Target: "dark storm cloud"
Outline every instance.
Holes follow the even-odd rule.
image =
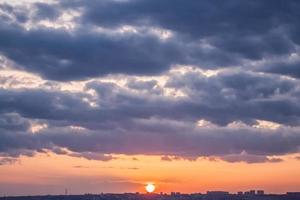
[[[300,78],[300,62],[298,61],[299,62],[294,62],[290,63],[286,62],[278,62],[266,65],[261,67],[262,68],[257,70],[259,70],[271,73],[280,74],[290,76],[294,78]]]
[[[42,149],[40,148],[45,146],[44,144],[40,144],[34,139],[33,135],[25,134],[19,133],[21,132],[16,132],[2,131],[0,137],[1,137],[0,144],[0,148],[1,156],[19,157],[17,156],[22,155],[33,156],[32,151],[36,151]]]
[[[6,3],[2,3],[4,4],[0,4],[0,12],[1,10],[0,17],[0,22],[13,22],[24,23],[28,21],[29,19],[29,15],[28,17],[29,9],[23,6],[13,6]]]
[[[257,130],[253,128],[238,129],[222,128],[215,128],[209,129],[187,126],[188,133],[182,132],[182,128],[177,126],[176,132],[164,130],[159,132],[149,131],[145,125],[139,125],[138,131],[134,128],[124,128],[124,130],[114,131],[113,132],[108,130],[104,131],[81,131],[76,134],[70,129],[49,129],[41,132],[33,136],[27,135],[18,135],[14,138],[10,137],[10,143],[18,143],[21,145],[8,148],[21,148],[26,149],[33,148],[42,148],[51,150],[51,146],[56,146],[69,149],[69,150],[75,152],[69,156],[84,157],[88,159],[93,159],[106,161],[114,158],[110,156],[105,156],[102,154],[122,154],[133,155],[137,154],[152,155],[172,155],[188,159],[192,157],[205,156],[221,156],[222,159],[231,162],[245,161],[248,162],[272,162],[276,161],[265,156],[282,155],[297,152],[300,142],[299,130],[287,129],[282,129],[273,131],[267,130]],[[0,144],[2,150],[5,144]],[[242,154],[247,151],[247,155]],[[2,133],[0,138],[3,139]]]
[[[91,129],[96,129],[108,127],[115,128],[121,126],[130,125],[132,119],[148,119],[152,117],[158,117],[167,119],[196,122],[200,119],[205,119],[219,125],[226,125],[234,121],[241,121],[248,124],[254,124],[256,119],[271,121],[283,124],[295,126],[299,124],[300,109],[299,100],[299,82],[295,80],[291,80],[280,78],[275,79],[270,75],[263,75],[242,72],[230,73],[225,72],[213,77],[206,77],[198,73],[187,73],[183,75],[174,75],[170,77],[165,86],[165,89],[173,89],[182,91],[186,97],[178,98],[163,95],[163,88],[157,85],[154,86],[155,81],[151,82],[135,81],[130,80],[127,84],[130,89],[124,88],[112,83],[106,83],[97,81],[89,82],[86,86],[86,90],[92,90],[96,91],[97,96],[93,97],[86,93],[79,93],[63,92],[39,89],[15,90],[0,90],[0,112],[4,113],[9,112],[16,112],[27,118],[49,120],[51,124],[58,125],[72,124],[85,127]],[[96,107],[90,106],[88,102],[84,101],[84,98],[95,101]]]
[[[240,72],[238,73],[226,72],[218,75],[207,78],[196,73],[187,73],[182,76],[174,77],[167,82],[166,86],[176,89],[181,88],[189,97],[191,102],[186,107],[185,112],[192,116],[202,117],[220,125],[229,123],[233,121],[240,120],[246,123],[252,123],[253,119],[261,119],[281,123],[295,125],[299,124],[299,120],[300,108],[297,100],[299,91],[298,86],[300,82],[277,78],[276,82],[274,76]]]
[[[143,0],[133,0],[125,2],[117,1],[91,1],[87,3],[80,1],[85,10],[84,14],[82,18],[82,23],[92,23],[100,26],[115,27],[125,24],[140,26],[156,26],[174,31],[176,33],[191,37],[196,41],[199,39],[205,39],[214,46],[224,51],[231,52],[236,56],[240,55],[245,58],[254,59],[259,59],[266,55],[271,55],[286,54],[293,51],[293,46],[290,40],[294,40],[293,33],[299,30],[299,26],[297,22],[300,17],[298,10],[300,7],[299,1],[286,1],[282,0],[268,1],[261,1],[257,0],[248,2],[235,0],[223,1],[218,0],[208,1],[193,1],[169,0],[155,1]],[[79,6],[69,1],[68,6]]]
[[[16,112],[21,114],[22,116],[30,118],[34,118],[52,120],[62,120],[66,118],[71,118],[75,120],[80,118],[84,118],[84,111],[89,113],[89,107],[87,103],[80,99],[89,95],[77,93],[55,92],[38,89],[28,90],[6,90],[0,89],[0,113],[7,113]],[[73,108],[76,108],[73,112]]]
[[[299,122],[300,110],[298,98],[299,88],[299,81],[281,78],[274,79],[273,75],[261,75],[249,72],[221,73],[215,76],[207,77],[195,72],[190,72],[180,75],[170,75],[165,88],[181,90],[186,96],[177,98],[163,95],[163,89],[154,81],[140,81],[129,79],[126,85],[127,89],[112,83],[106,83],[99,81],[94,81],[87,83],[85,90],[96,90],[96,96],[92,96],[82,93],[63,92],[39,89],[14,90],[10,89],[1,89],[0,94],[0,113],[19,113],[19,118],[3,123],[5,127],[17,125],[24,121],[21,117],[48,124],[48,128],[43,129],[35,134],[31,134],[23,128],[17,128],[17,132],[9,129],[1,133],[0,150],[8,156],[21,155],[48,150],[54,153],[105,161],[115,159],[109,154],[146,155],[165,155],[171,158],[195,159],[200,156],[216,156],[223,160],[230,162],[244,161],[248,163],[280,161],[268,156],[281,155],[299,152],[300,138],[298,126]],[[254,128],[250,125],[257,125],[257,119],[270,121],[290,125],[275,130]],[[206,128],[197,126],[197,121],[203,119],[216,123],[215,127]],[[234,128],[225,126],[235,121],[243,122],[249,126]],[[93,99],[97,106],[91,106],[83,98]]]
[[[187,59],[181,49],[180,45],[173,42],[160,42],[158,38],[148,34],[138,35],[130,34],[110,35],[101,33],[81,32],[70,33],[63,30],[44,29],[40,29],[28,31],[16,26],[10,27],[2,27],[0,33],[1,38],[0,43],[0,50],[4,55],[18,64],[20,69],[41,74],[44,78],[59,80],[79,79],[104,75],[112,73],[137,74],[149,75],[159,73],[169,68],[171,64],[183,61]]]
[[[241,2],[236,0],[224,1],[194,1],[166,0],[160,1],[138,0],[125,1],[62,1],[55,4],[38,3],[34,5],[36,10],[31,20],[48,19],[54,23],[62,10],[75,10],[81,14],[73,21],[77,28],[71,30],[48,28],[38,26],[29,30],[24,28],[19,22],[1,20],[0,33],[0,52],[5,56],[15,62],[20,69],[40,74],[45,78],[62,81],[102,76],[109,74],[121,73],[125,74],[146,75],[160,74],[176,64],[192,64],[204,68],[216,68],[237,65],[248,65],[243,62],[272,58],[289,54],[297,51],[296,44],[300,43],[296,33],[300,30],[298,22],[300,18],[298,12],[300,5],[298,1],[285,1],[281,0]],[[97,27],[104,27],[115,30],[125,25],[131,25],[140,30],[138,33],[108,34],[95,31]],[[161,40],[151,32],[151,28],[158,28],[172,31],[173,36],[166,40]],[[9,5],[2,5],[8,15],[14,15],[14,7]],[[282,73],[294,76],[292,70],[291,73]],[[277,73],[282,71],[276,69]]]
[[[17,114],[13,113],[6,113],[4,114],[0,114],[0,130],[20,131],[26,131],[30,127],[30,123],[26,119],[22,118]]]
[[[36,9],[36,11],[34,15],[34,19],[37,20],[43,20],[45,19],[49,20],[53,20],[57,19],[60,15],[61,14],[59,8],[56,4],[52,5],[50,3],[50,5],[46,3],[35,3]]]

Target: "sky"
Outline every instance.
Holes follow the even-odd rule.
[[[300,190],[300,78],[300,2],[296,0],[158,0],[48,0],[0,0],[0,196],[13,195],[63,194],[66,187],[70,194],[113,192],[145,192],[144,187],[147,182],[155,183],[156,192],[204,192],[208,190],[223,190],[234,192],[252,189],[262,189],[274,194]]]

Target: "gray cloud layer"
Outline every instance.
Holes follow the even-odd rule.
[[[19,113],[17,114],[3,114],[0,121],[2,130],[0,146],[0,151],[9,156],[16,156],[22,154],[30,155],[31,151],[44,152],[48,150],[58,154],[67,154],[71,156],[107,161],[113,159],[109,154],[119,154],[172,155],[187,158],[203,156],[209,157],[216,156],[228,162],[240,161],[244,160],[249,163],[262,162],[277,162],[281,160],[266,157],[299,152],[300,139],[299,130],[299,102],[294,100],[299,99],[299,82],[294,80],[282,79],[273,80],[272,84],[268,76],[242,72],[233,74],[223,73],[216,76],[206,77],[197,73],[188,72],[184,74],[170,76],[164,88],[176,88],[186,95],[178,98],[162,95],[163,88],[154,87],[155,81],[148,82],[128,80],[127,87],[116,86],[116,84],[93,81],[86,84],[86,91],[92,90],[96,91],[96,106],[90,106],[83,98],[92,98],[86,92],[76,93],[55,91],[39,89],[13,90],[1,89],[0,94],[0,113]],[[255,128],[252,125],[257,125],[256,119],[280,123],[283,127],[275,129]],[[49,126],[35,134],[29,134],[29,120],[36,120],[40,123],[45,123]],[[204,119],[214,123],[214,126],[203,127],[196,125],[199,119]],[[237,121],[244,122],[244,127],[233,127],[229,124]]]
[[[164,160],[175,158],[193,159],[202,156],[211,158],[216,157],[228,162],[280,162],[280,158],[272,157],[293,153],[299,153],[300,139],[299,131],[300,111],[299,55],[299,2],[278,0],[266,1],[255,0],[247,2],[234,0],[224,1],[137,0],[121,1],[81,1],[61,1],[53,4],[41,3],[31,4],[27,6],[0,5],[0,50],[1,60],[8,60],[11,66],[2,66],[34,73],[51,83],[61,84],[69,81],[88,80],[82,91],[74,92],[42,87],[16,89],[0,87],[0,150],[1,164],[13,163],[15,158],[21,155],[33,156],[37,152],[51,152],[77,157],[107,161],[116,158],[110,154],[129,154],[161,155]],[[60,25],[63,14],[78,12],[71,21],[75,28],[53,28],[53,24]],[[279,124],[277,129],[254,128],[259,125],[258,119]],[[192,65],[194,70],[183,68],[186,73],[178,73],[170,71],[179,65]],[[108,75],[117,82],[120,76],[125,85],[100,81]],[[198,72],[198,70],[222,70],[215,75],[208,77]],[[163,75],[167,82],[163,84],[149,76]],[[210,126],[199,126],[198,120],[210,121]],[[166,95],[167,91],[178,92],[183,96]],[[148,76],[148,81],[139,79],[139,76]],[[0,81],[1,87],[7,81],[7,77]],[[35,126],[39,127],[35,134],[33,130]]]
[[[2,54],[16,63],[18,68],[37,73],[48,79],[59,80],[73,80],[118,73],[141,75],[149,75],[162,73],[177,64],[192,64],[203,68],[217,68],[235,65],[245,65],[245,61],[269,60],[279,56],[287,56],[298,51],[299,41],[299,16],[298,12],[300,5],[298,1],[281,1],[283,0],[242,2],[235,0],[225,1],[175,1],[165,0],[161,1],[133,0],[122,2],[110,1],[63,1],[56,4],[35,3],[35,12],[30,16],[20,17],[21,13],[26,13],[26,10],[6,5],[1,6],[2,12],[0,50]],[[24,22],[32,22],[36,23],[40,20],[49,20],[55,23],[60,15],[69,10],[81,10],[81,14],[75,20],[76,28],[71,30],[47,28],[43,27],[33,28],[29,30],[24,27]],[[285,63],[286,67],[271,66],[266,69],[262,68],[258,70],[283,74],[298,77],[297,69],[289,63]],[[111,30],[117,29],[123,26],[132,26],[141,30],[137,33],[128,32],[116,34],[94,31],[99,27]],[[172,31],[173,36],[166,40],[161,40],[150,32],[151,28],[155,28]]]

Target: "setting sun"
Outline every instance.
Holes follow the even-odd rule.
[[[145,188],[148,193],[150,193],[154,192],[155,188],[154,184],[150,183],[148,183]]]

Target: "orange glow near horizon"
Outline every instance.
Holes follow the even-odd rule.
[[[300,180],[300,161],[295,159],[296,155],[292,155],[281,157],[286,161],[277,163],[259,163],[255,164],[237,163],[230,163],[222,161],[211,161],[207,159],[199,159],[195,161],[178,160],[170,162],[161,160],[159,156],[134,156],[116,155],[117,159],[107,162],[97,161],[52,154],[47,155],[43,154],[38,154],[34,157],[22,157],[20,162],[13,165],[6,165],[0,166],[0,195],[4,195],[51,194],[63,194],[64,188],[68,188],[70,194],[96,193],[105,192],[121,193],[126,192],[139,192],[143,193],[145,190],[145,183],[150,180],[160,187],[154,191],[168,193],[174,191],[178,191],[184,193],[201,192],[205,192],[209,190],[225,190],[230,192],[245,191],[251,189],[262,189],[269,193],[282,193],[299,190]],[[8,186],[12,187],[11,191],[7,190]]]

